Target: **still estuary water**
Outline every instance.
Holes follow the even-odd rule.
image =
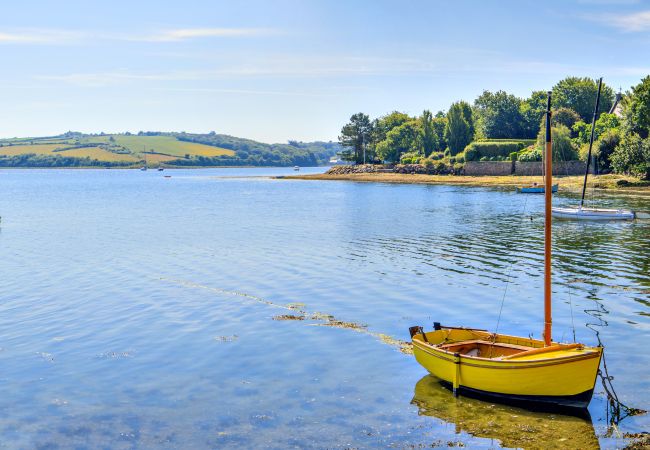
[[[499,332],[539,337],[542,326],[542,197],[521,195],[506,189],[287,180],[264,177],[294,173],[286,169],[149,170],[2,170],[0,178],[0,448],[340,448],[456,446],[475,448],[619,448],[627,445],[626,435],[650,430],[648,414],[627,417],[614,426],[604,389],[598,380],[588,419],[533,412],[452,396],[400,349],[398,340],[408,340],[408,326],[419,324],[430,329],[433,321],[495,330],[504,293]],[[619,400],[630,407],[650,410],[650,220],[627,223],[556,223],[554,239],[554,338],[604,344],[608,371]],[[648,197],[600,195],[594,204],[649,209]],[[557,204],[569,204],[575,199],[560,194]]]

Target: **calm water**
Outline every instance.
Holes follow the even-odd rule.
[[[110,447],[114,448],[305,447],[387,447],[468,445],[473,448],[563,446],[568,448],[621,447],[623,434],[650,430],[649,415],[632,416],[609,428],[607,402],[599,381],[590,409],[591,420],[529,412],[450,396],[414,360],[378,338],[376,332],[407,340],[409,325],[443,324],[494,328],[508,282],[499,331],[539,337],[542,326],[542,197],[484,188],[274,180],[260,175],[294,173],[284,169],[218,169],[151,172],[112,170],[3,170],[0,178],[0,448]],[[575,336],[584,343],[606,345],[606,361],[619,399],[632,407],[650,409],[650,220],[631,223],[556,223],[554,338],[570,341]],[[647,197],[603,195],[597,204],[650,209]],[[326,326],[318,313],[333,315],[336,319],[366,325],[367,331]],[[284,307],[288,304],[305,312],[306,321],[279,321],[276,315],[301,313]],[[560,196],[558,203],[570,204],[572,199]]]

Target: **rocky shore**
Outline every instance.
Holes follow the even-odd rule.
[[[410,174],[445,175],[451,174],[462,175],[462,167],[452,167],[441,162],[441,163],[428,165],[418,164],[407,164],[385,165],[369,164],[347,165],[334,166],[325,173],[328,175],[341,175],[358,174],[381,173]]]
[[[390,167],[379,165],[342,165],[333,167],[322,174],[283,176],[278,178],[291,179],[314,180],[329,180],[390,183],[425,184],[463,185],[472,186],[489,186],[512,189],[516,186],[529,185],[536,183],[540,184],[544,181],[541,176],[521,176],[515,175],[493,176],[469,176],[451,173],[437,174],[430,174],[425,166],[417,165],[397,165]],[[590,177],[589,184],[590,188],[599,189],[616,190],[637,195],[650,196],[650,182],[640,180],[627,176],[609,174]],[[560,185],[561,191],[580,192],[582,188],[583,176],[560,176],[555,179]]]

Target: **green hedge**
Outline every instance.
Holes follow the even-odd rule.
[[[517,152],[526,146],[525,142],[521,141],[514,141],[510,140],[497,142],[493,141],[478,141],[470,143],[464,150],[464,157],[465,161],[471,161],[486,160],[494,158],[509,158],[511,153]]]
[[[516,139],[509,138],[505,139],[482,139],[476,142],[495,142],[499,143],[506,142],[520,142],[524,144],[524,146],[528,146],[536,143],[536,139]]]

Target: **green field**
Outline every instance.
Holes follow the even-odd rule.
[[[183,158],[186,154],[193,156],[206,156],[210,157],[214,156],[227,155],[231,156],[235,153],[231,150],[207,145],[181,141],[172,136],[137,136],[115,135],[107,135],[105,136],[95,136],[84,138],[81,142],[103,143],[121,146],[128,149],[132,153],[141,157],[143,151],[159,153]]]
[[[68,144],[38,144],[30,145],[32,144],[20,145],[16,144],[16,145],[0,147],[0,155],[5,155],[12,156],[16,155],[32,153],[41,155],[48,154],[52,154],[52,151],[58,148],[66,146]]]
[[[148,163],[153,164],[159,164],[181,158],[197,156],[210,157],[225,155],[232,156],[236,153],[231,150],[213,146],[189,142],[180,141],[173,136],[150,136],[112,135],[90,136],[86,135],[82,137],[62,138],[25,138],[0,140],[0,156],[8,157],[29,154],[86,158],[107,162],[120,162],[137,164],[145,159],[144,152]],[[73,146],[79,148],[65,148]]]
[[[115,162],[126,161],[137,163],[141,159],[131,154],[117,154],[98,147],[83,147],[60,151],[55,153],[64,156],[95,159],[99,161]]]

